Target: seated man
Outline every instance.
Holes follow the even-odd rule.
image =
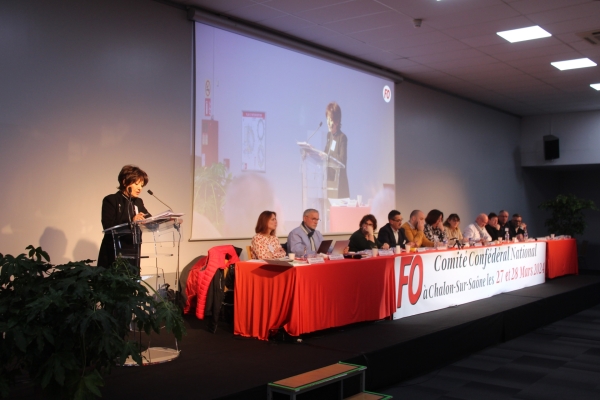
[[[323,239],[322,234],[316,229],[319,221],[319,212],[314,209],[306,209],[303,214],[303,221],[300,226],[294,229],[289,233],[287,245],[288,253],[294,253],[301,256],[309,252],[316,252],[319,248]]]
[[[463,238],[467,239],[470,241],[480,242],[483,243],[491,241],[491,237],[486,230],[485,227],[488,222],[488,216],[484,213],[479,214],[474,223],[470,224],[463,233]]]
[[[498,223],[498,217],[495,213],[491,212],[493,213],[488,214],[488,222],[485,227],[486,230],[490,236],[493,242],[494,241],[495,241],[499,239],[499,238],[503,238],[502,234],[503,234],[500,230],[500,226]]]
[[[424,231],[425,221],[425,214],[420,210],[413,210],[410,215],[409,221],[405,223],[401,227],[404,231],[406,238],[409,242],[413,242],[415,247],[433,247],[435,244],[425,237]]]
[[[501,236],[504,240],[505,239],[506,231],[509,227],[509,220],[508,222],[509,215],[508,211],[504,210],[501,210],[498,214],[498,227],[500,238]]]
[[[399,245],[403,248],[407,242],[404,232],[401,228],[402,223],[403,219],[400,212],[396,210],[391,210],[388,215],[388,223],[379,230],[378,239],[382,244],[387,243],[391,249]]]
[[[509,229],[509,233],[512,240],[515,236],[519,241],[522,241],[524,236],[527,229],[527,225],[522,222],[522,218],[520,214],[517,213],[513,215],[512,219],[508,225]]]

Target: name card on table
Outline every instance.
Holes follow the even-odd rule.
[[[332,260],[342,260],[344,259],[344,255],[342,254],[331,254],[330,256],[329,254],[329,259]]]
[[[394,255],[394,250],[392,249],[380,249],[378,253],[379,253],[379,256],[390,256]]]
[[[325,262],[324,258],[320,257],[314,257],[310,258],[307,258],[307,262],[312,265],[312,264],[316,264],[323,263]]]

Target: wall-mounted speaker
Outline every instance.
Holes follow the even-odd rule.
[[[559,148],[559,138],[555,136],[551,135],[546,135],[543,137],[544,145],[544,159],[549,160],[558,159],[560,155]]]

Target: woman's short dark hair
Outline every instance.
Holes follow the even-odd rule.
[[[268,223],[272,216],[276,216],[276,213],[273,211],[264,211],[259,215],[255,229],[255,233],[263,233],[267,232],[268,228]],[[275,230],[272,231],[267,233],[270,235],[274,236],[275,234]]]
[[[368,215],[363,216],[360,222],[359,227],[360,228],[362,228],[362,225],[366,223],[368,221],[372,222],[374,232],[377,228],[377,221],[374,215],[370,214],[366,214]]]
[[[450,227],[450,222],[455,220],[459,222],[460,222],[460,218],[458,215],[458,214],[453,213],[451,214],[450,214],[444,223],[444,226],[449,227]]]
[[[336,102],[332,102],[327,105],[326,110],[326,117],[331,117],[332,121],[337,123],[339,127],[341,127],[341,123],[342,115],[341,109],[337,103]]]
[[[137,182],[141,180],[144,182],[142,186],[146,186],[149,180],[147,173],[142,170],[138,167],[133,165],[125,165],[121,170],[118,176],[119,186],[119,191],[125,191],[126,187]]]
[[[492,212],[488,214],[488,219],[491,220],[492,218],[496,218],[499,216],[493,212]]]
[[[440,210],[434,209],[428,213],[426,219],[425,217],[425,222],[430,225],[431,225],[435,224],[439,219],[441,215],[442,219],[443,219],[443,214]]]

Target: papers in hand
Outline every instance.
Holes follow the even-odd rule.
[[[143,224],[151,223],[165,220],[169,220],[173,219],[178,218],[184,215],[184,213],[176,213],[169,211],[167,211],[140,221],[138,221],[138,223]]]

